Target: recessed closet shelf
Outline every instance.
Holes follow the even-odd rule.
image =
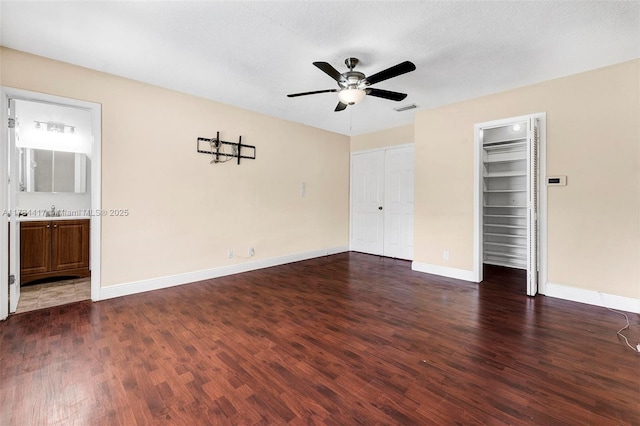
[[[483,263],[488,264],[516,268],[523,269],[527,269],[526,261],[520,261],[516,259],[512,259],[502,258],[504,259],[496,260],[488,259],[484,259]]]
[[[483,219],[482,238],[483,262],[513,268],[527,269],[529,226],[527,221],[529,205],[529,177],[529,149],[530,141],[527,136],[508,134],[509,126],[504,126],[506,132],[484,134],[484,139],[481,154],[482,167],[481,171],[482,179],[480,189]],[[488,137],[494,137],[489,143]]]
[[[486,232],[484,232],[483,235],[488,236],[504,237],[513,238],[526,238],[526,235],[521,235],[504,233]]]
[[[501,224],[497,224],[485,223],[484,226],[487,227],[497,227],[502,228],[521,229],[527,229],[527,226],[525,225],[513,225]]]
[[[527,262],[526,256],[516,256],[518,257],[504,255],[500,253],[496,254],[495,252],[485,252],[486,254],[483,261],[485,263],[497,262],[502,262],[503,266],[509,266],[516,265],[525,267]],[[493,263],[498,264],[500,263]]]
[[[526,255],[522,255],[510,253],[502,252],[498,252],[486,251],[485,249],[484,254],[487,256],[503,257],[507,258],[520,259],[526,261]]]
[[[526,161],[526,156],[525,156],[521,158],[520,157],[516,158],[505,159],[501,158],[495,159],[487,159],[483,162],[488,163],[493,163],[491,164],[500,163],[508,163],[522,161]]]
[[[514,171],[510,171],[508,172],[499,172],[485,173],[483,177],[486,178],[495,178],[514,177],[523,177],[527,176],[527,172]]]
[[[526,147],[526,136],[525,138],[509,139],[503,139],[489,142],[485,141],[483,143],[483,149],[490,149],[501,148],[510,147],[508,148],[522,146]]]
[[[514,244],[502,243],[485,241],[484,244],[486,245],[490,245],[502,247],[517,248],[527,249],[526,248],[526,244],[524,245]]]

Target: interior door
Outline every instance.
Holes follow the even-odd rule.
[[[10,214],[9,229],[9,239],[10,243],[9,250],[9,274],[14,277],[13,283],[9,284],[9,309],[10,313],[14,313],[17,309],[20,296],[19,266],[18,268],[19,255],[17,248],[20,244],[18,228],[18,224],[16,220],[16,214]],[[16,135],[19,124],[16,119],[16,113],[15,100],[9,97],[9,120],[14,124],[9,126],[8,132],[9,138],[8,142],[9,175],[13,177],[18,175],[18,164],[17,155],[15,155]],[[17,202],[17,183],[16,179],[10,179],[8,191],[9,195],[9,211],[15,213]]]
[[[1,118],[0,127],[1,131],[0,136],[0,171],[0,203],[0,207],[2,222],[6,223],[6,214],[4,214],[8,209],[8,150],[8,130],[4,127],[8,120],[8,102],[3,90],[0,87],[0,120]],[[9,302],[8,300],[9,292],[8,275],[9,277],[8,258],[9,254],[7,250],[0,250],[0,320],[6,319],[9,313]],[[8,226],[4,225],[0,227],[0,246],[4,247],[8,247]]]
[[[384,171],[385,151],[376,151],[368,153],[356,154],[352,155],[351,174],[351,250],[382,256],[384,248],[383,242],[384,218],[383,204],[384,190]]]
[[[384,215],[384,256],[413,260],[413,234],[414,212],[414,147],[388,149],[385,154],[385,192]]]

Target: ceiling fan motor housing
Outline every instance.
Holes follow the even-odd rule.
[[[359,62],[359,59],[351,57],[344,60],[345,64],[349,70],[353,70],[353,68],[355,68]]]
[[[356,58],[351,57],[344,60],[349,70],[347,72],[341,73],[328,63],[320,61],[313,62],[314,65],[338,83],[339,89],[331,89],[319,90],[308,92],[297,93],[286,95],[289,97],[294,97],[317,94],[321,93],[338,92],[339,103],[334,111],[342,111],[349,105],[354,105],[360,102],[367,95],[390,100],[397,101],[405,99],[407,94],[380,89],[370,88],[369,86],[412,71],[416,69],[415,64],[409,61],[405,61],[367,77],[363,73],[354,70],[360,61]]]
[[[343,78],[339,84],[342,88],[347,89],[355,89],[360,88],[361,83],[365,78],[365,74],[354,70],[358,63],[359,63],[359,59],[351,57],[344,60],[345,64],[350,70],[341,74]]]
[[[356,71],[349,71],[342,74],[344,81],[340,82],[340,86],[344,88],[359,88],[360,82],[366,77],[363,73]]]

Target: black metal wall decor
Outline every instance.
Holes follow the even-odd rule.
[[[237,164],[239,165],[241,159],[256,159],[256,148],[252,145],[242,144],[241,137],[240,135],[238,143],[224,141],[220,140],[220,132],[217,132],[215,138],[203,138],[199,137],[197,140],[197,152],[211,155],[213,158],[212,163],[225,162],[230,160],[233,158],[237,158]],[[230,146],[232,150],[232,153],[224,152],[224,146]],[[245,154],[247,150],[252,150],[252,152]]]

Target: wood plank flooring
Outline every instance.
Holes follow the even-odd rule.
[[[531,299],[525,295],[524,275],[499,268],[487,268],[485,282],[480,285],[413,272],[408,262],[355,253],[347,253],[101,302],[83,302],[15,315],[0,324],[0,425],[183,425],[324,424],[328,425],[413,424],[520,424],[557,425],[640,424],[640,356],[626,347],[615,335],[625,318],[606,309],[539,296]],[[630,313],[632,344],[639,342],[640,316]]]

